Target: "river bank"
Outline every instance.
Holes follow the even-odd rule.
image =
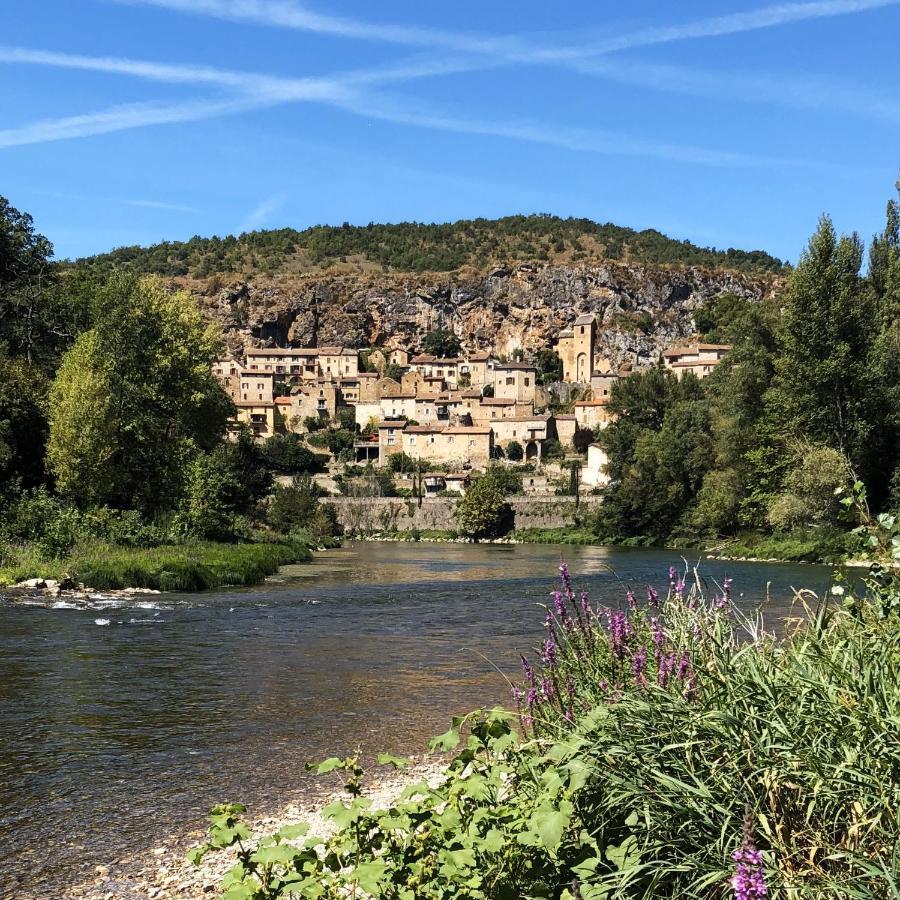
[[[305,772],[304,763],[361,751],[366,759],[383,752],[404,756],[421,752],[432,736],[447,730],[449,716],[511,702],[507,678],[520,676],[520,653],[529,654],[544,635],[542,605],[551,597],[561,556],[596,603],[618,605],[630,583],[642,597],[647,583],[666,591],[669,564],[680,565],[679,553],[649,549],[619,550],[593,546],[347,542],[340,548],[314,554],[312,562],[286,566],[260,584],[189,593],[138,594],[90,601],[83,607],[45,596],[26,606],[0,590],[0,682],[3,686],[4,714],[0,719],[0,864],[6,880],[0,896],[46,898],[93,880],[98,864],[120,872],[119,861],[140,857],[156,872],[157,858],[149,853],[179,834],[194,840],[214,803],[241,800],[254,812],[307,806],[320,780]],[[823,597],[832,580],[828,567],[702,561],[699,572],[712,591],[731,577],[736,605],[747,616],[764,603],[770,623],[799,614],[793,588],[810,588]]]
[[[480,543],[508,545],[529,544],[603,547],[612,550],[646,549],[699,554],[706,559],[730,562],[773,563],[799,563],[806,564],[870,566],[870,562],[859,556],[861,548],[853,535],[838,533],[826,535],[770,535],[750,532],[727,540],[679,540],[661,545],[645,538],[635,539],[620,543],[608,543],[581,525],[553,528],[537,528],[516,530],[505,536],[491,539],[483,539]],[[453,529],[407,529],[381,531],[353,536],[353,540],[368,542],[411,542],[468,544],[474,542]]]
[[[198,866],[186,859],[188,851],[205,841],[206,833],[198,828],[172,836],[142,851],[95,866],[94,877],[65,891],[64,900],[193,900],[197,898],[217,896],[223,876],[237,861],[237,848],[206,854]],[[248,821],[253,835],[259,838],[273,833],[286,826],[304,823],[311,827],[306,837],[314,836],[327,837],[334,832],[334,824],[321,812],[330,802],[349,800],[338,779],[334,788],[320,790],[319,794],[305,803],[294,803],[268,811],[250,811]],[[398,771],[383,768],[373,772],[364,794],[377,810],[392,805],[407,785],[424,780],[436,786],[444,776],[445,763],[432,756],[411,757],[409,768]],[[18,900],[33,900],[21,894]]]
[[[129,547],[100,542],[93,542],[77,545],[68,553],[56,558],[45,558],[33,545],[10,549],[0,571],[0,587],[41,589],[41,584],[54,595],[76,597],[98,591],[123,591],[139,589],[162,591],[201,591],[227,586],[258,584],[285,565],[311,561],[313,549],[318,549],[322,542],[303,536],[273,536],[272,540],[239,543],[201,542],[162,545],[154,547]],[[336,542],[328,540],[326,544],[333,546]]]

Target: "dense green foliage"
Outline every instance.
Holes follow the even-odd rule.
[[[457,506],[456,515],[460,531],[465,535],[476,540],[501,536],[511,530],[513,522],[513,511],[506,499],[508,486],[504,476],[496,477],[496,473],[506,471],[498,468],[474,480]],[[521,480],[519,484],[521,490]]]
[[[211,364],[221,351],[220,340],[187,294],[168,291],[158,279],[88,267],[60,268],[51,262],[52,246],[34,230],[32,220],[0,198],[0,563],[5,581],[29,574],[68,574],[97,588],[170,585],[187,589],[259,580],[284,561],[307,557],[306,543],[324,540],[338,529],[334,512],[315,504],[290,520],[291,538],[278,538],[290,552],[261,545],[260,537],[274,537],[266,503],[276,473],[318,472],[322,461],[294,436],[278,436],[260,447],[246,431],[225,442],[225,425],[234,408],[212,373]],[[332,440],[346,447],[349,433],[337,432]],[[306,539],[297,539],[298,528],[309,528]],[[208,541],[227,542],[220,553]]]
[[[613,386],[609,407],[618,420],[596,436],[609,454],[610,487],[594,525],[597,534],[611,541],[644,537],[658,542],[735,535],[750,531],[770,532],[800,545],[832,543],[867,514],[900,509],[900,426],[898,382],[900,251],[898,201],[889,203],[886,230],[872,242],[868,276],[861,274],[862,246],[857,236],[839,237],[827,218],[823,218],[778,302],[751,303],[729,295],[697,313],[697,324],[709,340],[733,344],[734,348],[710,376],[699,383],[691,374],[679,381],[663,369],[635,374]],[[852,516],[834,498],[858,480],[867,488],[866,505]]]
[[[196,862],[208,851],[238,845],[236,864],[224,879],[226,899],[293,897],[326,898],[349,896],[410,900],[554,898],[560,900],[753,897],[886,898],[897,894],[900,868],[896,839],[900,825],[900,692],[900,594],[895,586],[871,585],[874,595],[829,605],[810,594],[809,621],[780,641],[765,632],[760,619],[743,617],[733,606],[727,580],[714,596],[703,596],[697,572],[673,573],[665,600],[650,589],[643,609],[629,590],[620,609],[598,608],[571,587],[567,569],[561,565],[563,580],[546,615],[547,637],[535,666],[523,658],[524,684],[514,690],[519,716],[497,709],[454,719],[450,730],[432,741],[432,749],[453,753],[441,780],[413,781],[387,809],[375,809],[365,795],[364,774],[356,757],[328,759],[312,768],[345,775],[347,796],[323,809],[337,830],[329,837],[309,836],[305,824],[289,825],[274,835],[254,838],[241,820],[242,805],[223,805],[213,810],[209,842],[190,854]],[[379,764],[403,766],[407,761],[382,754]],[[739,892],[752,879],[753,893]]]
[[[461,342],[454,332],[448,329],[439,328],[425,334],[423,338],[423,352],[440,358],[456,358],[461,350]]]
[[[587,219],[564,219],[549,215],[521,215],[492,220],[463,220],[446,224],[405,223],[361,226],[317,226],[301,231],[286,229],[247,233],[237,237],[193,238],[186,242],[166,242],[146,248],[126,247],[83,261],[82,265],[146,274],[207,276],[214,273],[238,273],[253,270],[275,273],[319,266],[357,257],[396,271],[453,271],[467,265],[482,268],[518,260],[578,261],[601,258],[655,264],[696,265],[757,273],[780,272],[786,268],[781,261],[762,251],[723,250],[699,247],[689,242],[673,240],[654,230],[637,231],[608,223],[602,225]]]

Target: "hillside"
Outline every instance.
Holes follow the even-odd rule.
[[[693,266],[756,274],[784,272],[787,264],[765,252],[699,247],[687,241],[674,240],[653,229],[639,231],[608,223],[546,215],[510,216],[496,220],[476,219],[444,224],[411,223],[328,226],[316,226],[300,231],[289,229],[249,232],[236,237],[195,237],[185,242],[165,242],[148,247],[125,247],[78,262],[100,268],[121,267],[138,273],[205,278],[214,275],[263,275],[334,274],[374,272],[454,272],[468,267],[484,273],[495,267],[535,261],[556,266],[589,265],[608,260],[631,264]]]

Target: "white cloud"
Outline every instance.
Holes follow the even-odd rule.
[[[358,115],[416,127],[458,133],[498,137],[559,147],[573,151],[611,155],[630,155],[717,167],[812,166],[808,160],[764,157],[642,138],[618,132],[557,125],[552,123],[525,120],[505,121],[501,119],[481,120],[466,118],[419,106],[410,101],[397,102],[381,97],[368,95],[359,100],[335,101],[335,106]]]
[[[258,205],[251,210],[235,231],[239,234],[255,230],[266,224],[274,213],[278,211],[284,204],[287,198],[281,194],[276,194],[262,200]]]
[[[212,17],[229,21],[296,30],[345,38],[380,41],[410,46],[437,47],[472,53],[493,53],[505,47],[511,51],[519,42],[514,38],[497,38],[476,36],[441,30],[402,25],[382,25],[348,17],[335,16],[318,13],[290,0],[112,0],[121,4],[153,6],[182,13]]]
[[[710,17],[677,25],[651,27],[621,34],[590,44],[553,47],[540,46],[524,37],[513,35],[490,37],[400,25],[381,25],[358,19],[320,14],[292,0],[113,0],[116,2],[157,7],[188,14],[208,16],[231,21],[304,31],[341,37],[427,47],[439,47],[475,54],[505,54],[509,62],[556,63],[617,51],[679,41],[749,32],[804,21],[853,14],[896,5],[900,0],[816,0],[782,3],[742,12]]]
[[[0,149],[111,133],[145,126],[194,121],[244,111],[261,106],[259,99],[251,102],[244,100],[233,100],[216,103],[207,100],[168,105],[149,103],[119,105],[99,112],[53,119],[40,120],[17,128],[0,129]]]

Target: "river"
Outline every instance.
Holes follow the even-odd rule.
[[[568,546],[359,543],[317,555],[312,564],[287,568],[263,585],[250,589],[100,602],[92,609],[27,606],[0,598],[0,866],[9,895],[56,896],[59,887],[80,881],[96,866],[198,825],[211,803],[239,799],[255,809],[278,808],[315,790],[303,763],[356,749],[402,753],[423,750],[429,736],[445,730],[450,716],[481,705],[510,702],[504,672],[516,678],[518,652],[528,652],[541,635],[539,604],[548,597],[561,555],[568,559],[577,586],[586,586],[594,600],[613,605],[623,600],[621,580],[665,589],[669,563],[680,563],[677,553]],[[756,563],[704,562],[700,571],[710,578],[734,577],[738,605],[750,610],[768,597],[768,615],[774,620],[790,611],[791,586],[826,590],[831,572],[822,567]]]

